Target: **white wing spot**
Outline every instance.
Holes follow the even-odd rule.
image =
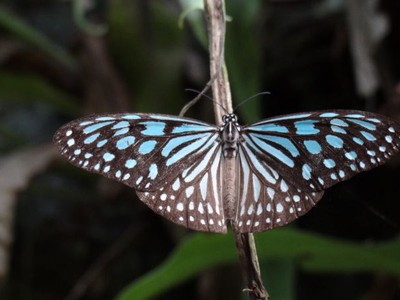
[[[160,199],[161,201],[165,201],[167,198],[167,194],[164,193],[160,195]]]
[[[293,199],[295,202],[299,202],[300,200],[300,196],[299,195],[295,195],[294,194]]]
[[[283,180],[282,179],[280,186],[280,188],[282,192],[286,192],[288,191],[288,187],[285,181]]]
[[[263,211],[261,203],[259,203],[258,206],[257,211],[257,215],[260,215],[262,212]]]
[[[140,184],[143,179],[143,176],[140,176],[136,181],[136,185]]]
[[[194,210],[194,203],[192,200],[189,204],[189,210]]]
[[[210,204],[209,202],[207,205],[207,207],[208,213],[211,214],[213,213],[213,209],[211,205]]]
[[[393,139],[392,136],[388,135],[386,137],[385,135],[385,139],[388,143],[392,143]]]
[[[185,193],[187,198],[190,198],[192,195],[194,191],[194,187],[193,186],[189,186],[191,187],[186,188]]]
[[[75,144],[75,140],[72,138],[68,140],[67,143],[68,146],[73,146]]]
[[[247,213],[249,214],[247,215],[251,215],[253,212],[253,204],[251,204],[248,209]]]
[[[177,191],[180,187],[180,181],[178,177],[173,184],[172,187],[174,191]]]
[[[202,203],[199,203],[198,208],[199,213],[202,214],[204,213],[204,209]]]
[[[177,204],[177,207],[176,205],[177,210],[182,211],[184,210],[183,202],[182,204],[181,202]]]
[[[268,187],[267,190],[267,192],[271,200],[273,200],[275,194],[275,190],[271,189],[273,188]]]
[[[284,209],[283,205],[280,203],[279,202],[276,206],[276,209],[278,213],[281,213]]]

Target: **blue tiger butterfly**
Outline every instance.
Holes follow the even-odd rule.
[[[128,113],[89,116],[68,123],[56,132],[54,140],[61,154],[76,166],[121,182],[135,189],[140,199],[157,213],[176,223],[195,230],[226,233],[228,223],[241,233],[265,231],[291,222],[311,209],[323,196],[324,190],[361,172],[366,171],[382,164],[398,151],[400,146],[400,124],[386,117],[364,111],[332,110],[291,114],[267,119],[249,125],[239,126],[236,114],[224,114],[222,125],[216,126],[193,119],[160,114]]]

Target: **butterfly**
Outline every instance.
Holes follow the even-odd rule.
[[[55,132],[54,141],[60,153],[74,165],[90,172],[101,174],[135,189],[139,198],[155,212],[176,223],[195,230],[226,233],[228,223],[241,233],[264,231],[287,224],[310,210],[322,197],[326,189],[361,172],[366,171],[382,164],[398,151],[400,146],[400,124],[386,117],[368,112],[345,110],[333,110],[291,114],[267,119],[251,124],[240,126],[236,114],[224,114],[220,127],[193,119],[168,115],[141,113],[126,113],[88,116],[68,123]]]

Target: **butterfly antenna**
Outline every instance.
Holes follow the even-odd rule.
[[[185,91],[193,92],[199,94],[192,100],[183,107],[179,114],[180,117],[184,117],[182,116],[195,104],[196,104],[199,99],[203,96],[214,103],[221,107],[226,113],[228,113],[226,109],[219,103],[207,95],[205,93],[205,89],[202,90],[204,91],[200,91],[193,89],[185,89]]]
[[[250,100],[251,100],[261,95],[263,95],[268,94],[268,95],[272,93],[268,92],[261,92],[259,93],[258,93],[244,100],[236,106],[234,107],[233,111],[235,112],[237,109],[238,108]]]

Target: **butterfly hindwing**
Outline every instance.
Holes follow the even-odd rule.
[[[264,161],[256,161],[251,150],[246,147],[239,148],[239,184],[242,188],[238,192],[238,199],[235,223],[239,232],[260,232],[282,226],[293,221],[310,210],[322,197],[324,192],[305,191],[294,185],[272,169]],[[259,173],[262,169],[263,174]]]
[[[182,170],[176,178],[166,178],[167,182],[154,192],[138,192],[138,197],[157,213],[176,223],[194,230],[227,233],[221,190],[223,171],[221,168],[222,163],[221,146],[216,144],[202,157],[190,167]]]

